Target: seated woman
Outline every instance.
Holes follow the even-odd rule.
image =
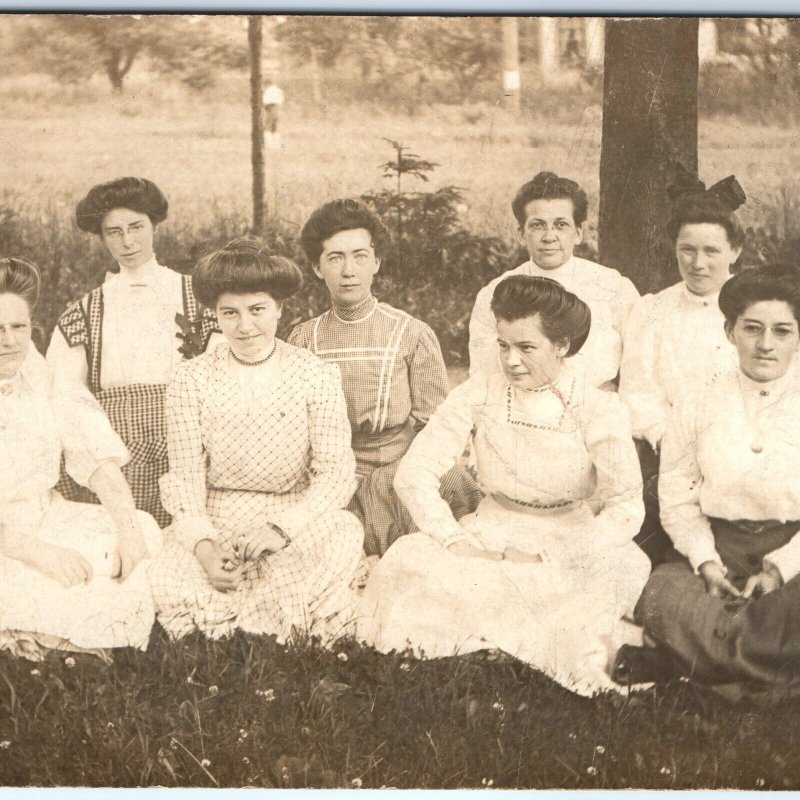
[[[168,201],[156,185],[144,178],[126,177],[94,186],[77,206],[76,218],[79,229],[99,236],[117,266],[102,284],[81,298],[61,316],[48,349],[47,360],[58,377],[76,380],[91,389],[129,450],[131,459],[124,470],[138,508],[151,513],[163,528],[170,521],[160,502],[158,480],[167,468],[164,396],[172,370],[182,359],[204,351],[215,325],[212,313],[200,309],[192,291],[191,276],[182,275],[158,263],[154,250],[154,231],[167,216]],[[75,486],[65,477],[60,486],[70,499],[92,501],[91,495]]]
[[[642,521],[641,479],[626,410],[616,394],[602,391],[584,379],[585,370],[572,368],[568,360],[584,343],[590,328],[589,306],[552,279],[516,275],[499,282],[492,297],[502,373],[478,373],[452,391],[414,441],[397,472],[395,487],[422,531],[399,539],[371,572],[359,611],[358,634],[382,651],[410,647],[432,658],[496,647],[530,663],[570,689],[585,694],[614,687],[607,672],[612,640],[622,632],[621,617],[633,606],[649,574],[649,561],[632,541]],[[457,522],[437,491],[440,478],[460,456],[472,432],[479,482],[487,494],[476,511]]]
[[[39,295],[40,279],[37,268],[25,259],[0,258],[0,461],[4,466],[0,473],[0,648],[36,659],[48,647],[79,651],[128,646],[145,648],[155,616],[144,559],[160,550],[161,532],[151,516],[137,511],[120,467],[128,461],[127,451],[92,396],[83,388],[72,383],[54,388],[45,361],[31,345],[31,313]],[[103,505],[71,503],[55,491],[63,451],[68,472],[80,484],[91,487]]]
[[[742,250],[744,232],[734,212],[745,200],[744,192],[734,177],[729,177],[707,190],[699,180],[686,176],[683,184],[669,188],[675,204],[666,230],[672,241],[682,281],[656,294],[641,297],[626,326],[620,379],[619,394],[629,409],[645,486],[645,522],[636,540],[655,564],[661,563],[669,546],[669,540],[660,525],[657,499],[658,451],[671,409],[678,395],[697,385],[709,384],[718,373],[736,368],[736,352],[726,338],[723,325],[724,320],[717,301],[719,294]]]
[[[398,463],[416,435],[448,393],[449,380],[438,341],[429,325],[376,299],[371,292],[372,281],[390,244],[389,233],[377,216],[366,206],[355,200],[334,200],[315,210],[302,230],[301,243],[316,275],[324,281],[331,296],[331,310],[294,328],[288,342],[307,349],[340,368],[352,432],[352,446],[356,457],[359,486],[348,508],[360,518],[365,530],[364,549],[367,555],[382,555],[395,540],[415,528],[413,520],[392,489]],[[457,518],[474,510],[482,497],[476,483],[465,468],[457,464],[442,478],[440,492]]]
[[[296,630],[325,637],[339,634],[351,615],[349,584],[360,556],[363,531],[356,517],[344,510],[355,488],[355,462],[350,446],[350,430],[338,372],[309,353],[274,338],[283,302],[298,289],[303,279],[298,268],[288,260],[271,254],[266,241],[240,238],[201,261],[194,273],[195,291],[203,304],[216,310],[226,342],[177,368],[165,398],[170,470],[161,480],[163,505],[173,517],[172,538],[153,567],[153,583],[159,622],[176,638],[198,629],[216,639],[238,628],[251,633],[275,634],[284,641]]]
[[[670,654],[678,669],[704,683],[798,690],[800,683],[800,486],[800,376],[797,369],[797,353],[800,342],[800,270],[790,266],[770,266],[742,271],[723,285],[719,298],[727,335],[737,352],[740,366],[678,401],[663,439],[659,494],[662,522],[676,549],[675,559],[653,571],[637,607],[637,617],[660,648],[654,652],[629,650],[620,657],[620,678],[631,672],[640,680],[657,677]]]

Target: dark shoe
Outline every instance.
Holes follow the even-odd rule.
[[[617,683],[624,685],[631,685],[640,683],[663,682],[678,677],[680,673],[676,668],[672,659],[666,651],[660,648],[640,647],[625,644],[621,646],[617,653],[612,670],[611,677]]]

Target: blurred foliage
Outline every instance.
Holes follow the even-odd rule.
[[[709,64],[701,71],[699,88],[701,108],[711,113],[725,113],[751,120],[777,119],[783,121],[800,119],[800,18],[759,18],[755,19],[717,19],[719,49],[724,54],[717,63]]]
[[[26,19],[13,36],[13,49],[24,55],[29,65],[65,83],[79,83],[99,73],[106,75],[114,92],[121,92],[126,77],[136,62],[145,61],[154,74],[173,77],[194,89],[204,89],[213,82],[215,68],[222,66],[244,68],[248,62],[244,36],[236,19],[204,16],[91,15],[75,14],[71,15],[43,15]],[[220,20],[228,20],[228,26],[220,26]]]

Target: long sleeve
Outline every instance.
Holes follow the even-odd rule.
[[[470,377],[482,371],[489,375],[499,370],[499,365],[497,351],[497,333],[495,320],[490,307],[493,285],[489,284],[478,293],[472,312],[469,324],[469,354],[470,358],[469,371]]]
[[[195,365],[191,361],[180,364],[166,392],[165,409],[169,462],[169,471],[160,478],[161,497],[164,508],[173,516],[173,527],[178,540],[192,553],[198,542],[204,539],[216,539],[217,533],[206,511],[207,490],[206,453],[202,438],[200,414],[201,397],[195,373]]]
[[[307,402],[311,453],[310,484],[296,495],[298,502],[291,508],[274,516],[270,521],[281,527],[293,538],[300,534],[320,515],[331,510],[344,508],[352,497],[357,485],[355,474],[355,459],[351,446],[351,431],[339,372],[335,365],[321,365],[318,373],[314,375]]]
[[[697,459],[698,413],[697,404],[700,398],[694,393],[688,393],[673,407],[662,443],[659,483],[659,498],[661,522],[679,552],[686,556],[695,572],[705,561],[712,561],[722,566],[722,561],[716,550],[714,536],[708,519],[700,508],[700,490],[703,478]]]
[[[421,328],[419,337],[410,359],[409,368],[409,380],[412,406],[411,416],[417,428],[424,426],[447,395],[449,387],[449,379],[439,343],[433,330],[426,324],[420,322]]]
[[[620,376],[619,393],[630,411],[632,431],[634,437],[647,440],[653,448],[657,449],[664,432],[670,411],[670,404],[666,394],[660,384],[658,376],[658,330],[655,324],[655,297],[647,294],[636,305],[626,327]]]
[[[594,535],[594,546],[604,550],[629,544],[640,529],[644,516],[641,473],[635,448],[631,436],[628,411],[615,393],[593,390],[594,399],[590,417],[587,422],[585,443],[595,469],[597,484],[591,501],[601,503],[601,509],[595,518]]]
[[[115,432],[102,408],[87,388],[73,380],[54,379],[52,401],[65,458],[65,467],[70,476],[82,486],[89,486],[89,479],[99,467],[109,462],[121,467],[129,462],[129,454],[119,435]]]
[[[619,287],[619,292],[613,304],[612,310],[613,316],[612,324],[623,342],[625,338],[627,324],[634,309],[640,300],[640,296],[638,291],[630,279],[621,275]]]
[[[473,409],[486,398],[486,378],[480,375],[456,387],[433,414],[427,425],[415,438],[398,467],[394,483],[397,493],[421,531],[435,539],[444,547],[469,537],[453,516],[450,508],[439,492],[441,478],[459,459],[468,441],[474,424]]]
[[[86,355],[86,351],[83,346],[70,347],[60,329],[56,327],[53,333],[46,357],[48,365],[56,381],[73,380],[87,387],[88,384],[88,367]]]
[[[773,564],[779,571],[785,583],[791,580],[800,573],[800,533],[794,535],[788,543],[766,555],[763,561]]]

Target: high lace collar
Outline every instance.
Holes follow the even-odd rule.
[[[685,282],[681,282],[681,295],[684,301],[689,304],[695,306],[711,306],[718,307],[719,291],[704,295],[697,295],[689,290]]]
[[[117,274],[111,273],[107,274],[106,281],[108,281],[126,286],[132,286],[143,285],[152,286],[157,284],[162,273],[165,268],[160,265],[155,256],[146,263],[135,269],[131,269],[123,265],[119,265],[120,270]]]
[[[332,303],[332,312],[340,321],[349,323],[362,321],[368,318],[374,311],[377,306],[378,302],[374,296],[370,294],[359,304],[352,306],[345,306],[338,303],[334,300]]]

